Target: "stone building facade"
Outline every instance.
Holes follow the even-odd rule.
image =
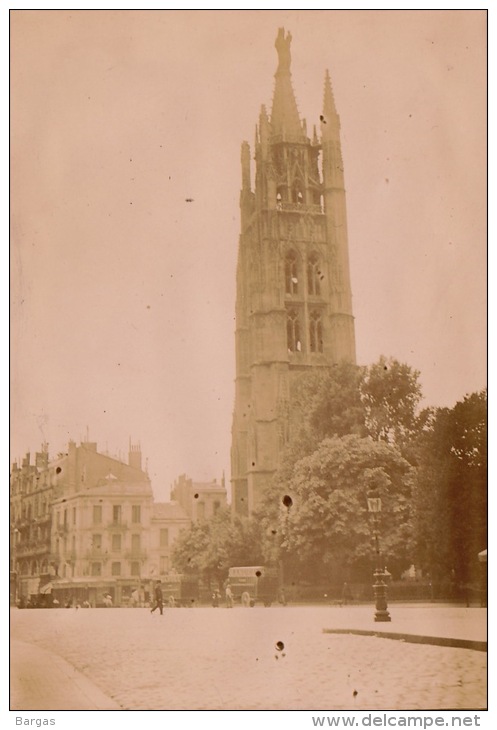
[[[232,508],[236,514],[248,515],[252,513],[277,468],[289,437],[290,387],[293,376],[312,368],[326,368],[342,360],[355,362],[355,340],[349,265],[344,176],[340,137],[340,124],[328,72],[325,78],[324,99],[319,138],[315,129],[309,138],[305,120],[301,121],[291,82],[291,35],[281,28],[276,39],[278,59],[271,115],[262,106],[255,136],[255,185],[251,181],[251,151],[246,141],[241,148],[242,185],[240,198],[241,218],[237,271],[236,318],[236,378],[231,457]]]
[[[101,605],[106,594],[110,595],[115,605],[126,604],[134,588],[141,587],[143,594],[149,590],[149,582],[169,572],[172,546],[180,531],[191,524],[191,518],[178,503],[154,503],[150,479],[142,468],[140,446],[130,444],[128,463],[99,452],[96,443],[84,442],[78,445],[71,440],[67,452],[49,460],[47,445],[37,454],[32,465],[29,453],[20,465],[13,464],[10,479],[11,571],[10,595],[12,602],[49,592],[61,602],[72,599],[80,603],[87,600],[92,605]]]
[[[41,452],[36,453],[33,464],[29,453],[18,463],[13,463],[10,478],[10,600],[14,603],[21,589],[26,596],[32,589],[37,593],[41,581],[42,585],[50,580],[51,568],[51,544],[52,514],[51,505],[56,490],[59,476],[54,465],[49,463],[48,444],[43,444]]]
[[[220,483],[215,479],[210,482],[195,482],[185,475],[180,475],[174,483],[171,493],[171,498],[177,502],[184,510],[188,515],[192,522],[196,522],[200,520],[209,519],[219,510],[227,506],[227,495],[224,474]]]
[[[169,573],[172,568],[172,553],[175,542],[182,530],[190,527],[192,521],[186,510],[176,501],[153,503],[151,516],[150,531],[149,559],[148,564],[150,578],[159,578]]]

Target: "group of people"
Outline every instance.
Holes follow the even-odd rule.
[[[225,588],[225,599],[227,608],[232,608],[234,604],[234,598],[231,587],[228,583]],[[212,595],[212,607],[219,607],[221,600],[221,594],[219,590],[215,590]]]

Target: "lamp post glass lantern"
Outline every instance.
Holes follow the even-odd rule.
[[[374,618],[375,622],[388,622],[392,620],[388,610],[387,599],[387,585],[385,579],[388,575],[381,563],[381,556],[379,544],[378,515],[381,511],[382,505],[381,498],[374,494],[367,496],[368,510],[373,516],[375,548],[376,561],[375,562],[374,581],[373,588],[375,599],[375,607],[376,609]]]

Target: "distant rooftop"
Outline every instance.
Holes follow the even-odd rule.
[[[185,511],[178,502],[174,501],[169,502],[154,502],[152,506],[152,519],[183,519],[188,520],[189,518]]]

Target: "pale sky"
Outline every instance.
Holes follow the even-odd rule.
[[[12,342],[11,459],[48,442],[51,455],[66,449],[68,440],[89,437],[103,450],[127,456],[128,440],[140,441],[157,499],[167,498],[170,484],[183,472],[199,481],[230,474],[231,419],[234,396],[235,273],[239,230],[240,146],[244,139],[252,145],[261,103],[270,109],[277,58],[273,43],[280,25],[291,31],[293,89],[310,134],[321,113],[325,68],[329,69],[340,119],[347,197],[350,262],[358,364],[369,364],[386,354],[420,369],[425,405],[450,406],[486,384],[486,15],[481,11],[69,11],[14,11],[11,17],[11,316]]]

